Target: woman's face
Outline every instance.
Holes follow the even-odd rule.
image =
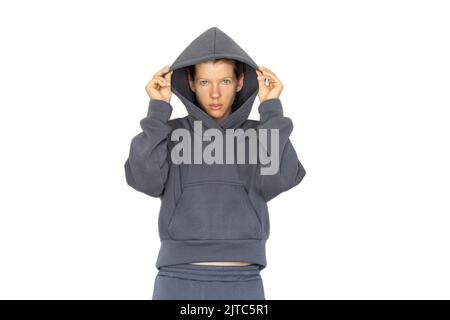
[[[191,90],[195,92],[196,98],[203,110],[207,113],[214,119],[219,122],[223,120],[230,115],[232,111],[231,109],[237,92],[242,89],[244,76],[242,73],[240,79],[236,79],[233,69],[233,63],[227,61],[219,60],[215,62],[211,61],[201,63],[196,65],[196,75],[195,79],[189,78],[189,83]],[[221,104],[220,108],[215,108],[210,104]]]

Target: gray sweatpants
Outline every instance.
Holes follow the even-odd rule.
[[[265,300],[264,289],[259,265],[239,266],[223,266],[201,265],[192,265],[188,263],[161,267],[159,270],[155,280],[152,300],[240,300]]]

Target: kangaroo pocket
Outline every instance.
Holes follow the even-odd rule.
[[[261,230],[261,225],[259,218],[248,197],[247,191],[243,185],[238,183],[224,182],[220,181],[216,182],[206,182],[202,181],[185,185],[177,205],[168,224],[168,232],[172,239],[176,240],[201,239],[259,239]]]

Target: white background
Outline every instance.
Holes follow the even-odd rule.
[[[450,9],[447,1],[123,1],[12,1],[0,3],[0,135],[1,143],[0,188],[0,299],[151,299],[159,247],[157,223],[160,200],[138,192],[126,184],[124,166],[132,137],[140,131],[139,122],[146,114],[149,99],[144,87],[156,71],[171,63],[192,40],[208,28],[217,26],[235,40],[257,63],[275,71],[285,87],[280,97],[286,114],[295,122],[291,141],[307,173],[301,184],[269,202],[271,231],[267,246],[268,266],[261,272],[267,299],[450,299],[449,168]],[[186,115],[185,106],[172,94],[173,118]],[[259,119],[257,97],[250,118]]]

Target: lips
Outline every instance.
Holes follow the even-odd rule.
[[[218,109],[222,108],[223,105],[221,104],[209,104],[209,107],[214,110],[218,110]]]

